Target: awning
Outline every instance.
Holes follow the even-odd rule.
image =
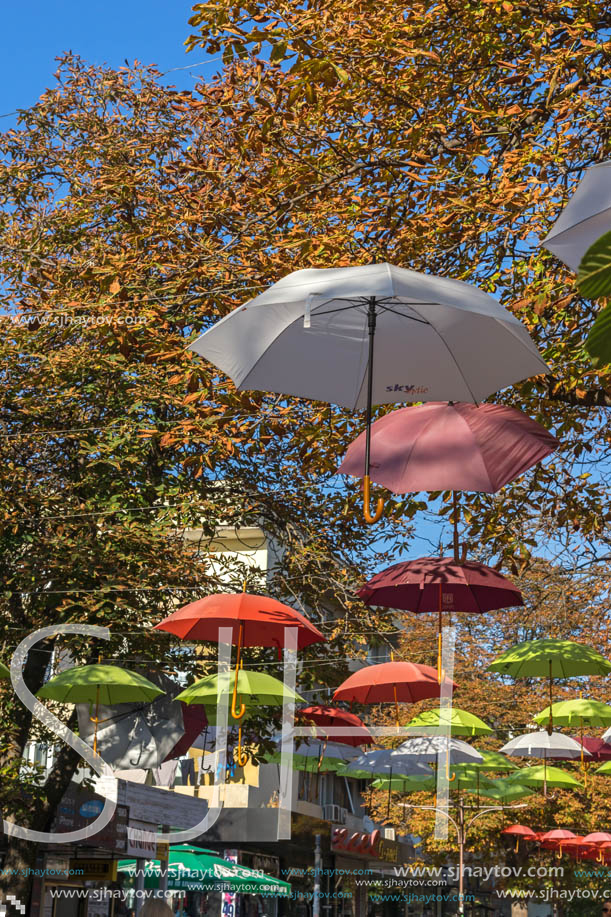
[[[227,891],[243,894],[256,894],[264,896],[290,896],[291,884],[284,881],[223,859],[212,852],[200,848],[178,845],[170,848],[170,855],[168,867],[168,890],[191,891],[204,890]],[[161,869],[161,860],[147,860],[145,867],[145,888],[158,889]],[[119,861],[118,871],[131,876],[136,876],[137,863],[135,859]]]

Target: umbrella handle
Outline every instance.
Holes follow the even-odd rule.
[[[454,772],[450,777],[449,759],[449,755],[446,761],[446,778],[448,782],[452,782],[457,779],[456,778],[456,773]]]
[[[517,854],[519,850],[519,835],[516,840],[516,843],[514,849],[514,853],[516,853]]]
[[[246,707],[244,703],[240,701],[240,705],[238,708],[237,686],[238,688],[238,670],[236,670],[233,689],[231,707],[231,715],[236,720],[240,720],[244,715],[246,711]]]
[[[242,744],[242,726],[240,725],[238,732],[238,745],[236,759],[238,766],[244,767],[248,763],[249,757],[247,753],[243,751]]]
[[[363,489],[363,514],[365,522],[370,525],[375,523],[381,518],[384,508],[384,500],[381,498],[378,499],[374,515],[371,515],[370,508],[370,475],[365,475],[363,480],[364,484]]]

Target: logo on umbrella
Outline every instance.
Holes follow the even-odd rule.
[[[428,393],[429,387],[421,385],[420,386],[412,384],[395,384],[386,386],[386,392],[402,392],[420,394]]]

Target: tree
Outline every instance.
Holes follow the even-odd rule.
[[[381,4],[345,0],[273,3],[262,0],[196,4],[189,43],[224,57],[224,72],[207,92],[206,118],[211,105],[218,113],[220,135],[206,136],[205,147],[221,144],[241,152],[241,170],[220,182],[239,180],[241,205],[256,200],[257,213],[250,222],[251,240],[245,238],[229,207],[213,215],[226,235],[228,257],[242,261],[248,252],[249,278],[285,273],[296,267],[388,261],[473,282],[494,294],[527,325],[551,367],[551,376],[527,381],[497,396],[555,429],[565,445],[557,457],[496,497],[467,497],[464,538],[470,552],[480,551],[518,569],[541,540],[552,541],[559,557],[571,564],[577,545],[582,565],[608,556],[606,407],[610,403],[609,366],[593,369],[583,347],[598,306],[577,295],[572,275],[538,245],[586,166],[607,156],[610,54],[607,32],[611,19],[606,3],[500,2]],[[414,506],[409,499],[395,506],[395,513]]]
[[[320,662],[344,666],[346,640],[361,640],[376,618],[351,599],[355,580],[375,537],[345,510],[346,497],[323,470],[315,483],[301,472],[301,461],[313,447],[331,453],[337,436],[329,415],[321,427],[318,407],[299,403],[283,404],[257,394],[240,394],[185,350],[189,335],[218,316],[218,305],[227,295],[244,296],[245,281],[233,279],[222,262],[223,234],[209,232],[206,196],[213,200],[218,174],[234,167],[211,152],[208,176],[191,185],[193,149],[202,127],[201,115],[172,90],[159,86],[156,70],[136,67],[113,71],[67,56],[61,60],[56,85],[0,139],[0,243],[4,316],[1,349],[0,569],[4,588],[0,604],[0,647],[5,662],[23,636],[49,623],[84,622],[110,626],[109,642],[63,637],[38,645],[29,655],[23,677],[33,693],[42,685],[57,649],[68,649],[75,663],[94,662],[100,654],[133,668],[152,660],[171,671],[177,663],[170,639],[150,627],[178,605],[210,592],[241,587],[246,575],[252,589],[262,588],[257,572],[238,560],[210,566],[211,539],[219,525],[257,524],[284,547],[269,588],[292,604],[302,603],[326,632],[332,645],[310,650],[303,684],[320,680]],[[4,815],[45,831],[79,761],[75,752],[63,745],[41,791],[42,804],[11,808],[11,797],[2,799]],[[7,741],[0,750],[2,774],[18,780],[25,744],[46,735],[11,693],[3,690],[0,718]],[[11,840],[7,869],[32,866],[35,845]],[[11,892],[26,901],[30,879],[11,876]],[[186,549],[185,531],[203,530],[196,552]],[[312,501],[311,485],[319,488],[320,500]],[[194,195],[199,195],[199,213],[192,210]],[[180,666],[195,671],[196,658]],[[263,660],[276,660],[275,652],[265,651]]]

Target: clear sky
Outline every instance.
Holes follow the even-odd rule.
[[[178,67],[190,68],[168,74],[165,79],[181,88],[192,88],[195,77],[213,72],[218,64],[214,62],[201,66],[195,66],[207,57],[202,51],[185,52],[184,42],[190,33],[188,22],[192,4],[187,0],[86,0],[31,0],[28,4],[8,0],[2,7],[2,37],[0,41],[0,115],[31,106],[53,82],[53,74],[57,66],[54,58],[66,51],[73,51],[92,63],[119,66],[136,59],[145,64],[156,64],[163,72]],[[0,119],[0,130],[10,127],[14,119],[10,117]]]

